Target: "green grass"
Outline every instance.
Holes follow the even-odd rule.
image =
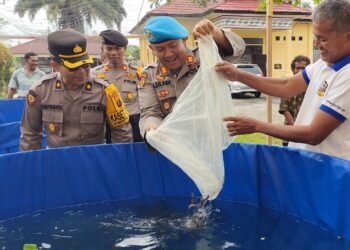
[[[267,136],[263,134],[259,133],[253,133],[255,134],[240,135],[234,138],[234,142],[244,143],[261,144],[267,144]],[[282,140],[272,137],[272,145],[277,145],[281,146],[282,144]]]

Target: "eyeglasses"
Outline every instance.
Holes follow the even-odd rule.
[[[303,70],[307,67],[301,66],[297,66],[296,65],[295,70]]]
[[[80,66],[75,68],[71,68],[65,67],[71,72],[75,72],[79,70],[81,68],[85,70],[90,68],[90,64],[83,64]]]

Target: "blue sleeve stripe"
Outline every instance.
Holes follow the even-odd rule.
[[[346,117],[345,117],[339,113],[335,111],[327,106],[322,104],[320,107],[320,111],[321,110],[329,114],[334,117],[341,122],[344,122],[346,119]]]
[[[303,70],[302,71],[302,75],[304,79],[307,84],[307,86],[310,82],[310,80],[305,69]]]

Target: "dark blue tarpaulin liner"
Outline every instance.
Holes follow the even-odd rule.
[[[0,154],[5,154],[7,153],[18,152],[19,150],[20,127],[21,122],[17,121],[18,122],[12,122],[4,124],[0,124]]]
[[[20,130],[20,128],[21,122],[19,121],[15,122],[13,122],[2,124],[0,124],[0,155],[3,154],[18,152],[19,150]],[[45,133],[43,134],[42,147],[46,149],[46,135]]]
[[[24,107],[25,100],[23,99],[9,99],[7,100],[0,100],[0,124],[9,123],[19,121],[21,120]]]
[[[0,220],[6,219],[43,209],[98,201],[127,199],[146,196],[175,197],[173,196],[189,197],[191,193],[199,194],[193,182],[178,168],[158,153],[149,153],[143,143],[107,145],[76,147],[0,155]],[[286,148],[260,145],[233,144],[224,152],[225,164],[225,183],[218,199],[233,202],[240,202],[269,208],[292,214],[350,240],[350,201],[348,197],[350,192],[350,162],[320,154]]]

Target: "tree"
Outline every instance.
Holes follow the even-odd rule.
[[[136,60],[139,60],[140,58],[140,50],[139,46],[133,45],[129,45],[127,48],[126,55],[127,57],[131,57],[130,56]]]
[[[13,64],[14,60],[12,55],[9,49],[4,45],[0,43],[0,98],[4,98],[6,95],[7,86],[9,82],[11,75],[13,71]]]
[[[118,30],[120,31],[121,23],[126,16],[126,12],[123,6],[123,0],[18,0],[15,7],[15,12],[22,18],[27,12],[30,19],[33,20],[40,9],[46,8],[47,17],[50,22],[54,23],[61,29],[70,27],[85,34],[85,23],[91,27],[93,21],[100,20],[109,28],[113,28],[113,25],[117,25]]]

